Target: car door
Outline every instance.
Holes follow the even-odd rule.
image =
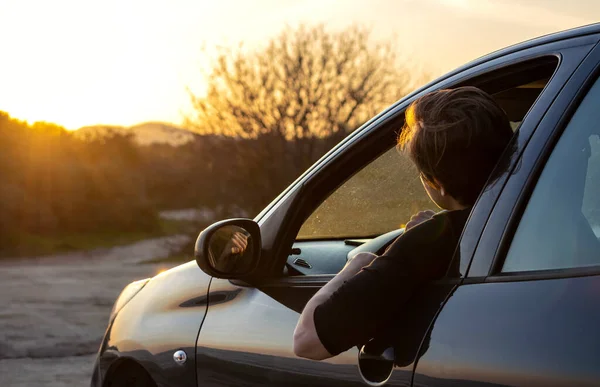
[[[467,276],[447,300],[427,336],[428,347],[422,349],[416,368],[413,382],[414,386],[600,386],[600,308],[600,157],[600,48],[595,47],[573,75],[556,80],[565,84],[540,123],[519,133],[518,146],[519,155],[486,224],[480,238],[470,246],[466,243],[460,247],[473,255]]]

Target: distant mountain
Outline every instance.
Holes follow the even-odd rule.
[[[89,126],[83,127],[74,132],[75,135],[82,138],[91,138],[102,137],[114,133],[130,133],[136,142],[141,145],[162,144],[169,144],[175,146],[181,145],[193,140],[198,134],[192,132],[168,123],[156,122],[148,122],[129,127],[103,125]]]

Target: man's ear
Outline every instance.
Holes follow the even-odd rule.
[[[435,188],[439,191],[442,196],[447,196],[447,193],[445,189],[441,183],[436,179],[434,179],[434,183],[436,187]]]

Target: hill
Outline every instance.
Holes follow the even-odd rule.
[[[198,135],[185,129],[176,126],[171,124],[159,122],[148,122],[128,127],[104,125],[89,126],[83,127],[74,132],[77,137],[86,138],[93,138],[102,137],[117,132],[131,134],[136,143],[140,145],[163,144],[169,144],[175,146],[181,145],[193,140]]]

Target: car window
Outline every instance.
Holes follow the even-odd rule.
[[[317,239],[339,239],[372,237],[402,227],[417,211],[428,209],[439,210],[435,204],[430,201],[420,182],[416,169],[407,157],[393,148],[365,167],[344,183],[317,207],[301,227],[296,240]],[[513,130],[517,130],[527,113],[549,81],[558,64],[557,57],[545,57],[509,66],[487,74],[490,80],[477,86],[491,93],[506,113]],[[504,71],[506,76],[498,76]]]
[[[600,111],[597,107],[600,103],[600,81],[596,81],[578,108],[555,147],[542,172],[521,219],[502,268],[502,272],[515,272],[583,267],[600,264]]]
[[[403,227],[403,224],[409,220],[411,215],[423,209],[436,209],[435,204],[430,201],[420,182],[418,172],[407,156],[392,148],[351,177],[327,198],[311,215],[305,222],[299,232],[298,239],[325,239],[370,237]]]

